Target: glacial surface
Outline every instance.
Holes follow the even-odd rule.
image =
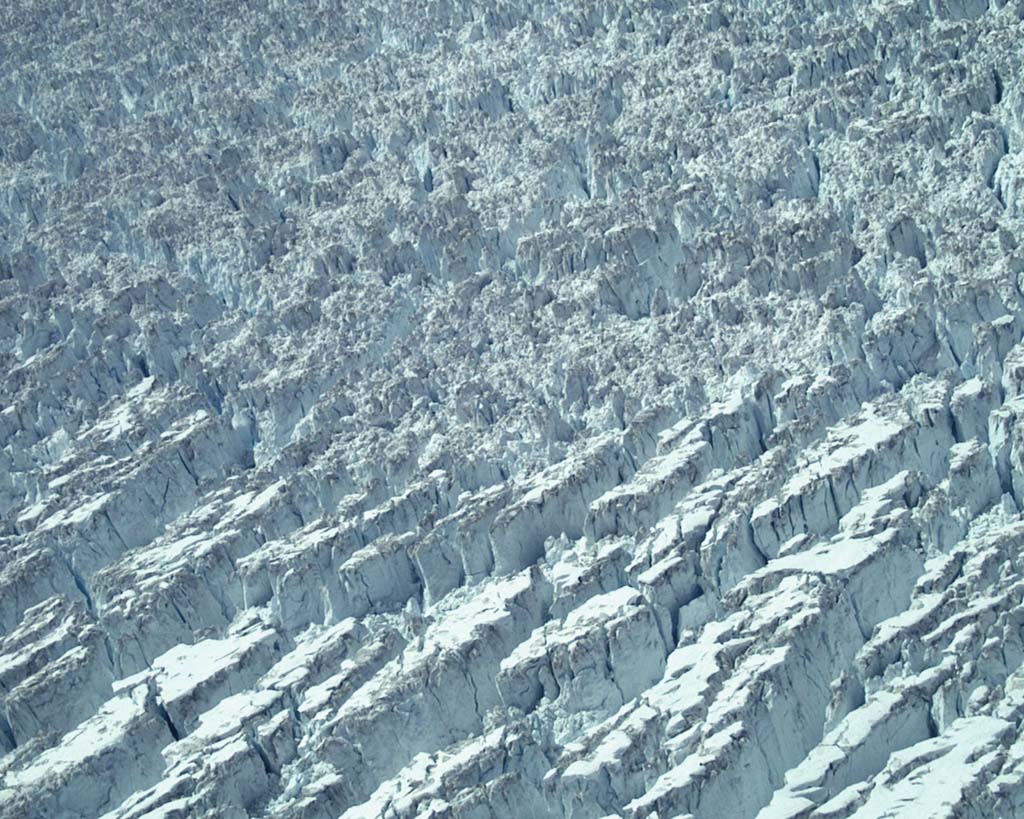
[[[0,818],[19,819],[656,817],[795,819],[855,817],[1024,817],[1024,173],[1024,3],[977,0],[692,2],[305,0],[16,0],[0,4]]]

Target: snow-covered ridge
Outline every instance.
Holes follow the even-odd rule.
[[[0,7],[0,819],[230,817],[445,819],[655,817],[1024,817],[1024,254],[1024,5],[1000,0],[887,0],[873,3],[581,2],[281,3],[186,2],[79,3],[25,0]]]

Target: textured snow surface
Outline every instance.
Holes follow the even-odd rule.
[[[999,0],[685,2],[314,0],[9,0],[0,4],[0,819],[30,819],[659,817],[794,819],[857,817],[1024,817],[1024,73],[1024,2]]]

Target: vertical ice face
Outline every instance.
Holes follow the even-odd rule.
[[[551,817],[834,819],[841,817],[1024,817],[1024,254],[1024,6],[1006,0],[839,2],[296,2],[201,0],[96,4],[20,0],[0,6],[0,819]]]

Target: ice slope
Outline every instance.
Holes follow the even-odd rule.
[[[1024,64],[1024,3],[989,0],[689,2],[297,2],[16,0],[0,5],[0,818],[16,819],[660,817],[795,819],[854,817],[1024,817]]]

